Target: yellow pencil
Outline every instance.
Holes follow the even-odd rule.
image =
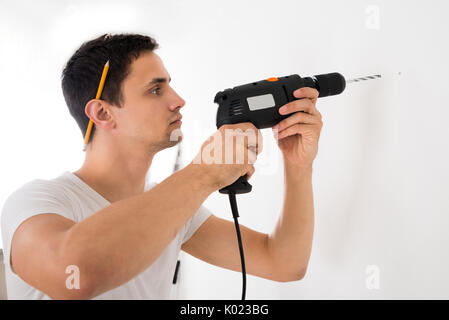
[[[103,72],[101,77],[99,85],[96,96],[96,99],[100,99],[104,85],[106,77],[108,72],[109,66],[109,59],[104,66]],[[85,151],[86,150],[89,139],[93,124],[92,120],[90,118],[89,122],[84,141],[84,146],[83,151]]]

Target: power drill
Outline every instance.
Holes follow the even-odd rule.
[[[316,88],[319,92],[319,97],[323,97],[335,95],[342,93],[346,86],[345,78],[339,73],[329,73],[303,78],[296,74],[282,77],[273,77],[263,80],[242,85],[231,88],[218,92],[215,97],[214,102],[219,104],[217,112],[216,123],[217,129],[226,124],[234,124],[244,122],[252,122],[256,128],[260,129],[272,127],[282,120],[292,115],[291,114],[281,115],[278,111],[280,107],[290,102],[298,99],[293,96],[293,92],[298,89],[304,87]],[[247,180],[247,175],[240,177],[232,184],[219,190],[220,193],[227,194],[231,193],[236,194],[241,194],[250,192],[252,187]]]

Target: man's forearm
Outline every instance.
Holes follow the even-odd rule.
[[[302,278],[306,270],[311,251],[314,225],[314,209],[312,183],[312,167],[305,168],[289,165],[284,162],[284,171],[285,189],[283,209],[282,213],[273,232],[270,234],[268,244],[269,252],[278,267],[279,271],[284,273],[295,279]]]
[[[72,264],[78,264],[80,271],[80,287],[88,286],[89,298],[114,288],[130,280],[150,266],[160,255],[180,231],[185,224],[194,214],[205,200],[215,190],[209,185],[208,177],[203,175],[198,165],[190,164],[182,170],[178,171],[148,191],[138,195],[113,203],[72,227],[67,234],[62,248],[64,259]]]

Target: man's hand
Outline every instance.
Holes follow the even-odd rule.
[[[248,180],[255,172],[254,164],[257,159],[257,155],[262,151],[263,138],[259,130],[250,122],[243,122],[245,123],[229,124],[223,125],[211,136],[203,144],[200,151],[191,163],[199,165],[210,179],[209,179],[215,190],[220,189],[229,185],[236,181],[241,176],[248,175]]]
[[[315,88],[304,87],[294,91],[293,95],[299,99],[286,104],[279,109],[279,113],[283,115],[288,114],[293,114],[287,118],[280,121],[277,125],[273,127],[273,133],[278,142],[278,145],[282,152],[286,164],[302,167],[310,167],[318,151],[318,142],[321,130],[323,124],[321,115],[315,106],[319,93]]]

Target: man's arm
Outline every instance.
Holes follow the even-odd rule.
[[[306,168],[301,168],[292,166],[285,163],[284,169],[285,189],[283,211],[274,230],[270,236],[269,245],[269,255],[275,260],[282,261],[282,266],[286,273],[291,275],[294,280],[299,280],[303,278],[306,272],[311,252],[314,226],[314,211],[312,181],[312,167]]]
[[[13,269],[24,281],[53,298],[72,298],[89,299],[125,283],[133,278],[152,264],[180,231],[214,189],[209,183],[209,177],[205,176],[200,166],[191,164],[178,171],[145,193],[113,203],[80,222],[76,223],[59,215],[50,213],[33,216],[22,223],[14,233],[11,246],[11,261]],[[67,277],[66,268],[70,265],[78,266],[80,274],[80,288],[70,290],[65,287]]]
[[[283,282],[299,280],[304,277],[311,251],[314,222],[313,196],[311,179],[312,169],[301,169],[287,165],[284,167],[285,177],[285,194],[283,210],[274,230],[270,235],[258,232],[241,225],[240,226],[245,257],[246,271],[250,274],[271,280]],[[241,271],[241,265],[236,234],[234,223],[212,215],[182,247],[184,251],[204,261],[214,265],[236,271]]]

